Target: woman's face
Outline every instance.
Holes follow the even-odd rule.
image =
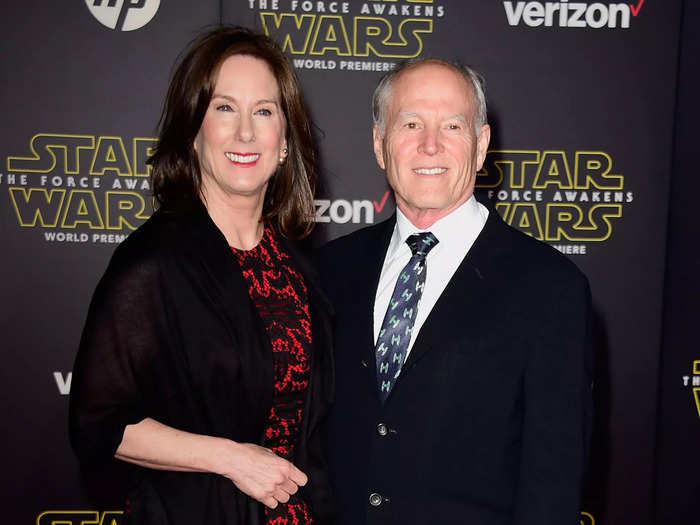
[[[200,166],[202,178],[202,193],[208,203],[225,202],[240,204],[246,203],[261,207],[268,182],[282,158],[286,157],[285,118],[282,111],[278,84],[267,63],[257,58],[246,55],[235,55],[228,58],[222,63],[216,82],[213,95],[194,143]]]

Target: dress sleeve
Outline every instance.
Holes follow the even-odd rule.
[[[147,416],[144,397],[144,387],[151,378],[155,369],[154,360],[166,345],[166,317],[157,259],[134,254],[132,247],[125,248],[123,244],[116,252],[94,294],[89,309],[73,371],[70,396],[69,429],[71,443],[80,461],[89,465],[112,459],[122,439],[125,426],[139,422]]]

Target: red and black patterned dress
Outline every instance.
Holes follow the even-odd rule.
[[[264,445],[280,456],[293,462],[296,442],[302,417],[305,396],[310,376],[310,348],[312,336],[306,285],[301,274],[296,270],[290,257],[279,244],[274,229],[266,224],[262,239],[256,247],[248,251],[231,248],[238,260],[243,275],[249,285],[249,294],[264,325],[273,350],[274,374],[274,385],[273,402],[266,429]],[[307,503],[295,494],[287,503],[281,503],[274,509],[265,508],[267,525],[307,525],[313,523]]]

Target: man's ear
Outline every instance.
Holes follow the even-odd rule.
[[[381,169],[385,170],[386,166],[384,156],[383,138],[381,134],[377,125],[375,124],[373,128],[373,142],[375,157],[377,162]]]
[[[490,140],[490,127],[488,124],[484,124],[481,129],[481,133],[477,139],[477,160],[476,171],[481,170],[487,153]]]

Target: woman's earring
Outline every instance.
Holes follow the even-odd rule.
[[[286,147],[282,149],[282,154],[279,159],[279,163],[280,165],[283,164],[286,158],[288,151],[288,150]]]

